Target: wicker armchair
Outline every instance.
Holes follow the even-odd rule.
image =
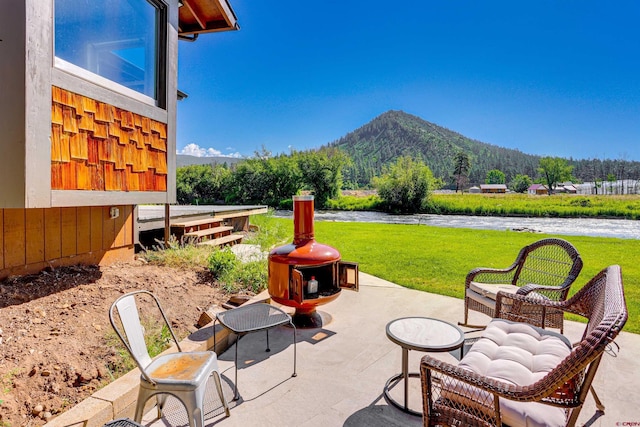
[[[628,317],[620,268],[616,265],[603,269],[569,300],[557,302],[542,298],[499,292],[496,308],[498,318],[492,320],[457,366],[439,360],[427,355],[421,359],[421,378],[423,394],[424,426],[454,425],[459,426],[543,425],[548,426],[564,425],[574,426],[589,390],[604,351],[622,329]],[[548,309],[557,309],[586,317],[588,321],[581,340],[572,346],[565,337],[555,332],[542,329]],[[529,380],[513,379],[522,376],[518,369],[531,369]],[[546,348],[537,355],[530,355],[528,349],[536,349],[542,342]],[[525,367],[516,362],[526,362],[527,357],[536,362]]]
[[[564,240],[556,238],[546,238],[528,245],[521,249],[514,263],[509,267],[504,269],[484,268],[477,268],[469,272],[466,278],[465,289],[465,295],[464,322],[458,322],[463,326],[479,328],[484,326],[468,324],[469,310],[480,312],[492,318],[495,314],[495,302],[497,293],[501,291],[526,295],[533,292],[552,301],[561,301],[566,299],[571,285],[576,280],[583,266],[582,260],[576,248],[570,243]],[[545,326],[563,330],[563,314],[557,311],[547,316]]]

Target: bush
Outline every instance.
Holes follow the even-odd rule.
[[[374,182],[383,205],[388,210],[395,213],[414,213],[419,212],[427,206],[429,196],[436,184],[431,171],[421,160],[414,160],[409,157],[399,157],[396,163],[387,168],[381,177],[374,178]]]
[[[238,267],[239,262],[234,254],[228,246],[223,249],[213,251],[208,259],[208,267],[215,278],[222,278],[231,271]]]
[[[239,263],[234,269],[230,270],[219,279],[220,284],[225,291],[229,293],[235,293],[243,291],[252,292],[256,294],[267,288],[268,277],[267,273],[268,269],[266,260],[255,261],[244,263]]]

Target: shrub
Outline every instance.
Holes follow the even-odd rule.
[[[255,293],[256,294],[267,288],[268,277],[267,273],[268,269],[266,260],[255,261],[244,263],[239,263],[234,269],[230,270],[225,274],[219,278],[220,284],[225,291],[229,293],[235,293],[243,291]]]
[[[239,262],[234,254],[228,246],[223,249],[216,250],[208,257],[208,267],[215,278],[221,278],[237,267]]]
[[[396,163],[385,169],[385,173],[380,177],[374,178],[373,182],[378,191],[378,193],[383,205],[390,211],[396,213],[411,213],[420,212],[428,203],[429,196],[435,185],[435,182],[431,170],[420,160],[415,160],[409,157],[406,156],[398,158]]]

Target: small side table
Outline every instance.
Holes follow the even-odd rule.
[[[412,415],[421,416],[423,413],[410,409],[408,405],[408,377],[419,377],[420,373],[408,373],[408,350],[415,350],[425,352],[446,352],[459,349],[462,355],[464,340],[464,334],[462,330],[453,324],[437,319],[422,317],[406,317],[393,320],[386,325],[386,336],[393,342],[401,346],[402,350],[402,372],[390,378],[386,383],[384,389],[384,395],[391,404],[401,410]],[[404,405],[400,404],[390,396],[389,391],[391,385],[396,385],[400,380],[404,380]]]
[[[214,350],[216,345],[215,332],[215,328],[216,322],[220,322],[222,326],[236,334],[235,351],[235,358],[234,363],[235,367],[234,400],[239,399],[237,373],[238,340],[242,336],[252,332],[266,330],[267,338],[267,347],[266,351],[270,352],[268,330],[274,327],[287,324],[290,324],[293,329],[294,359],[294,367],[292,377],[297,376],[296,369],[296,328],[292,321],[291,316],[279,308],[266,303],[256,303],[241,306],[227,311],[217,313],[213,323],[214,333]]]

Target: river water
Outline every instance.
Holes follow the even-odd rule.
[[[562,218],[495,217],[485,216],[443,215],[424,214],[406,215],[395,215],[378,212],[356,211],[315,211],[315,221],[361,222],[391,223],[404,224],[421,224],[433,226],[461,228],[500,230],[525,230],[557,235],[576,235],[623,238],[628,239],[640,239],[640,221],[617,219]],[[292,218],[292,211],[275,211],[275,216]]]

